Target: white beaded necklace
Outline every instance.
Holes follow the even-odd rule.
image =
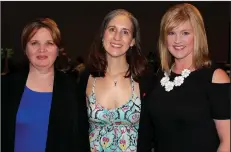
[[[165,87],[165,91],[169,92],[170,91],[175,87],[173,86],[180,86],[184,83],[184,79],[188,77],[191,72],[189,69],[188,69],[184,69],[181,73],[181,76],[176,76],[173,81],[170,81],[169,74],[168,76],[167,72],[164,72],[164,77],[161,79],[160,84],[161,82],[161,86]],[[172,67],[170,70],[170,74],[172,69]],[[192,66],[188,67],[190,68]]]

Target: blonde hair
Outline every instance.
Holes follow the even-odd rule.
[[[201,67],[210,65],[211,63],[209,56],[208,46],[206,32],[204,26],[204,24],[203,19],[199,11],[196,7],[192,5],[187,3],[182,3],[184,4],[179,4],[175,5],[172,7],[166,12],[162,18],[160,28],[160,34],[158,44],[161,62],[161,66],[163,71],[169,72],[171,67],[173,63],[174,62],[173,57],[168,50],[167,47],[166,43],[167,39],[167,34],[176,27],[185,22],[188,21],[191,23],[194,33],[194,44],[193,65],[195,69],[201,68]]]

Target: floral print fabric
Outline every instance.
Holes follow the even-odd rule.
[[[114,109],[108,110],[104,108],[96,102],[96,99],[94,90],[95,86],[96,78],[95,78],[92,91],[89,97],[87,97],[88,113],[89,121],[90,125],[89,132],[90,146],[92,152],[135,152],[137,145],[138,131],[140,115],[141,105],[141,101],[139,97],[134,93],[134,81],[131,77],[132,94],[128,102],[120,107]]]

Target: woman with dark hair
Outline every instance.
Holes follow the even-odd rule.
[[[22,71],[18,73],[8,75],[2,78],[2,139],[2,151],[7,152],[85,152],[89,151],[88,131],[81,128],[81,124],[87,121],[87,114],[83,107],[77,102],[77,88],[75,84],[75,80],[61,72],[55,70],[54,63],[57,57],[61,41],[61,35],[57,25],[52,19],[46,18],[41,18],[28,23],[23,30],[21,38],[22,47],[29,62],[29,70]]]
[[[89,55],[88,68],[89,71],[84,74],[80,81],[80,86],[83,90],[82,93],[87,95],[85,101],[87,102],[88,114],[90,127],[89,128],[89,135],[91,151],[95,152],[98,151],[103,151],[107,152],[116,151],[118,152],[123,151],[129,152],[136,151],[139,123],[139,119],[141,108],[141,100],[144,100],[148,90],[151,90],[148,85],[142,82],[146,64],[146,60],[141,51],[140,40],[140,28],[137,19],[132,14],[125,10],[121,9],[117,9],[112,11],[106,15],[102,23],[98,37],[93,43],[91,51]],[[148,77],[152,77],[151,73]],[[150,80],[148,84],[152,84]]]

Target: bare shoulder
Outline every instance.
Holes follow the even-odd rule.
[[[220,69],[216,69],[213,74],[212,82],[215,83],[230,83],[230,79],[226,72],[224,70]]]
[[[137,96],[140,97],[140,92],[139,83],[138,83],[134,81],[134,89]]]
[[[88,79],[87,87],[86,90],[86,94],[89,95],[90,95],[90,94],[92,90],[94,79],[94,78],[91,74]]]

